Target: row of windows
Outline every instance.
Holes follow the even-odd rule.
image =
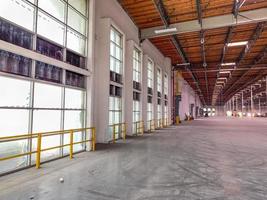
[[[111,98],[117,97],[121,101],[122,80],[123,64],[123,35],[114,28],[111,26],[110,35],[110,80],[119,83],[121,87],[110,85],[110,100],[115,101]],[[133,89],[135,90],[133,93],[133,122],[140,121],[141,119],[141,112],[140,108],[141,100],[141,74],[142,52],[138,49],[134,47],[133,54]],[[148,93],[148,97],[147,101],[148,103],[147,115],[149,120],[151,120],[153,115],[153,108],[152,104],[154,80],[154,67],[153,63],[149,58],[147,66]],[[160,106],[161,108],[162,76],[161,69],[157,69],[157,83],[158,105],[158,110]],[[122,116],[122,109],[114,111],[110,106],[109,111],[110,118],[109,120],[110,124],[119,123],[118,119],[123,120],[119,117],[114,118],[114,115]],[[168,78],[166,74],[164,77],[164,95],[167,102],[168,86]],[[161,110],[159,116],[161,115]]]
[[[0,17],[8,20],[30,31],[31,34],[36,32],[37,34],[50,40],[56,43],[61,46],[66,47],[82,55],[86,54],[85,53],[86,41],[86,23],[87,19],[85,18],[70,6],[68,6],[68,19],[67,24],[65,21],[61,22],[60,20],[65,19],[64,7],[66,7],[66,3],[60,0],[39,0],[39,8],[37,12],[37,17],[35,17],[35,10],[38,8],[24,0],[6,0],[1,3],[0,12]],[[15,28],[15,29],[3,22],[0,29],[3,29],[5,37],[9,35],[14,38],[8,39],[11,43],[19,43],[19,45],[27,48],[31,48],[31,37],[28,31],[24,32],[19,29]],[[20,37],[19,41],[15,41],[16,37]],[[77,0],[78,3],[81,0]]]
[[[29,49],[33,50],[33,41],[32,43],[33,38],[32,34],[26,31],[0,19],[0,39],[13,44]],[[39,37],[37,37],[36,46],[36,50],[37,52],[52,58],[63,61],[63,48],[60,46],[47,41]],[[66,62],[70,64],[81,68],[85,68],[85,58],[74,53],[68,50],[66,52]]]
[[[0,50],[0,71],[2,72],[14,74],[22,76],[31,77],[31,73],[33,65],[32,66],[33,61],[31,59],[11,53],[6,51]],[[63,71],[62,69],[52,65],[47,64],[42,62],[36,61],[35,69],[35,73],[34,78],[39,79],[51,82],[59,83],[63,84]],[[66,80],[65,84],[68,85],[76,87],[85,88],[85,78],[83,75],[75,73],[76,72],[66,71]]]

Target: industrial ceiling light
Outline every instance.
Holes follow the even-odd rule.
[[[173,32],[177,31],[177,28],[166,28],[168,29],[155,30],[154,32],[157,34],[161,34]]]
[[[248,41],[242,41],[240,42],[236,42],[228,43],[227,46],[229,47],[242,46],[249,44],[248,43]]]
[[[230,74],[232,72],[228,70],[229,71],[221,71],[218,73],[225,74]]]
[[[233,66],[237,64],[234,62],[230,62],[228,63],[221,63],[221,66]]]
[[[191,64],[189,63],[178,63],[180,64],[176,64],[176,66],[187,66]]]

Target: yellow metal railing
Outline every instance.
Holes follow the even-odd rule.
[[[156,127],[156,124],[154,119],[150,120],[149,120],[147,125],[148,127],[148,132],[152,132],[155,131]]]
[[[140,121],[138,121],[133,123],[134,125],[134,134],[139,135],[137,134],[143,135],[144,133],[144,121],[142,120]]]
[[[157,129],[163,128],[163,124],[164,120],[162,119],[157,119]]]
[[[95,152],[96,136],[96,131],[94,127],[90,127],[92,128],[86,128],[76,129],[57,131],[49,132],[37,133],[21,135],[14,136],[0,137],[0,143],[4,143],[22,140],[27,140],[31,139],[33,142],[33,139],[37,139],[37,142],[36,147],[37,145],[36,151],[29,151],[25,153],[17,154],[9,156],[4,157],[0,157],[0,161],[8,160],[24,156],[31,155],[36,153],[36,169],[40,168],[41,162],[41,152],[50,151],[48,150],[58,149],[69,146],[69,152],[70,150],[69,156],[71,160],[73,157],[73,146],[77,144],[83,144],[87,142],[91,142],[91,150]],[[51,147],[42,149],[42,139],[46,137],[53,136],[57,136],[64,135],[69,133],[70,137],[70,143]],[[88,132],[86,131],[91,131],[91,138],[89,139],[85,139],[81,141],[77,142],[74,142],[73,137],[74,139],[74,133],[80,132],[78,133],[83,134],[83,132]]]
[[[164,127],[168,127],[169,126],[169,122],[168,118],[165,118],[163,124]]]
[[[117,124],[110,125],[111,129],[112,127],[112,141],[114,144],[116,140],[119,139],[123,139],[125,142],[126,138],[127,127],[126,123],[119,123]],[[116,137],[116,133],[117,134],[119,135],[117,139]]]

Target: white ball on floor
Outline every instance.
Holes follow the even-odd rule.
[[[64,178],[60,178],[59,180],[62,184],[64,182]]]

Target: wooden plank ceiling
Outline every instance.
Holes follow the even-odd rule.
[[[203,50],[201,42],[201,36],[200,32],[196,32],[184,33],[176,35],[183,51],[188,59],[190,64],[190,69],[197,79],[201,94],[197,89],[197,87],[192,78],[192,75],[183,69],[183,77],[198,93],[203,95],[203,100],[207,105],[220,104],[225,102],[252,81],[256,78],[260,79],[267,74],[267,59],[264,53],[267,47],[267,22],[261,22],[259,23],[253,23],[242,25],[207,30],[203,30],[205,45],[205,57],[207,65],[206,69],[207,81],[205,78],[205,71],[203,65]],[[158,0],[119,0],[119,2],[138,27],[140,29],[150,28],[164,25],[159,12],[155,4]],[[170,24],[199,19],[197,8],[197,0],[161,0],[169,18]],[[235,9],[235,0],[199,0],[202,14],[202,18],[222,15],[234,13]],[[162,36],[150,39],[150,40],[164,55],[171,58],[173,66],[183,63],[181,57],[177,51],[171,39],[172,36]],[[224,63],[233,62],[238,63],[237,68],[229,67],[221,67],[221,61],[225,45],[225,41],[229,36],[229,42],[249,41],[249,51],[245,52],[245,46],[231,47],[226,48],[223,61]],[[238,12],[253,10],[267,7],[267,0],[238,0],[244,1]],[[227,78],[227,82],[221,90],[215,87],[219,68],[229,69],[232,71],[231,75],[227,74],[222,74],[219,76]]]

